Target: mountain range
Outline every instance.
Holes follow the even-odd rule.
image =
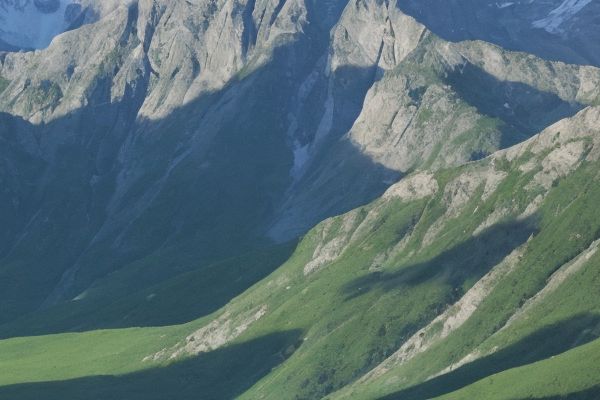
[[[599,213],[600,107],[600,4],[593,0],[517,0],[509,2],[457,0],[158,0],[102,1],[0,0],[0,347],[0,398],[137,399],[597,399],[600,395]]]

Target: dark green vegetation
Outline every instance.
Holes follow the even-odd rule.
[[[0,329],[0,337],[9,337],[22,336],[25,332],[35,335],[68,331],[83,331],[98,328],[111,328],[135,326],[156,326],[183,323],[212,313],[277,268],[289,255],[295,247],[293,243],[276,246],[260,251],[256,251],[208,265],[199,265],[195,271],[186,272],[132,294],[125,294],[141,273],[140,269],[155,265],[164,265],[176,261],[183,262],[181,258],[170,258],[169,253],[163,258],[155,258],[149,263],[138,263],[131,269],[114,274],[101,281],[87,292],[81,299],[52,308],[42,313],[26,316],[4,325]],[[193,249],[178,249],[189,257],[194,255]],[[137,282],[138,286],[143,286],[144,282]],[[93,312],[94,318],[89,317]]]
[[[600,396],[600,386],[594,386],[589,383],[596,382],[599,372],[598,364],[600,360],[598,356],[600,341],[597,340],[593,342],[552,358],[521,367],[515,368],[492,376],[456,392],[440,397],[440,399],[464,399],[471,398],[504,399],[508,398],[519,399],[528,399],[534,393],[536,398],[548,400],[568,399],[575,400],[594,400]]]

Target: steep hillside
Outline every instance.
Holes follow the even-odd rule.
[[[368,399],[379,398],[426,399],[448,394],[449,398],[468,398],[474,393],[499,399],[558,396],[572,392],[592,399],[599,381],[593,372],[557,375],[557,369],[568,365],[583,351],[593,363],[600,326],[598,298],[600,223],[593,206],[599,202],[600,108],[594,106],[556,124],[526,142],[465,166],[409,175],[369,205],[323,222],[307,234],[289,260],[270,276],[209,317],[178,327],[131,331],[125,330],[0,341],[5,372],[0,395],[30,399],[42,389],[51,398],[113,397],[125,392],[145,399],[170,397],[193,398],[201,393],[207,398],[337,398]],[[102,355],[102,362],[92,362],[98,355],[79,352],[66,359],[60,357],[68,343],[82,347],[96,340],[95,334],[114,342],[114,351]],[[15,349],[32,348],[17,364],[9,364]],[[497,391],[493,385],[516,376],[525,378]],[[56,358],[53,368],[39,357]],[[32,351],[40,345],[48,350],[42,354]],[[135,338],[133,347],[120,341]],[[109,378],[101,375],[124,374]]]
[[[600,336],[600,214],[600,70],[596,66],[598,2],[585,0],[469,1],[319,0],[154,0],[108,1],[0,0],[0,399],[130,399],[474,399],[596,399],[600,394],[597,362]]]
[[[220,261],[293,240],[320,221],[372,201],[401,176],[420,167],[437,168],[462,164],[523,140],[552,123],[598,101],[597,85],[600,75],[596,68],[553,63],[520,53],[511,53],[482,42],[448,43],[434,35],[392,3],[373,1],[350,3],[343,1],[240,1],[158,2],[142,0],[126,5],[109,1],[92,9],[97,19],[56,37],[47,50],[30,53],[6,53],[0,59],[2,86],[0,131],[3,142],[1,179],[4,184],[0,250],[1,299],[6,306],[0,317],[5,324],[30,312],[45,313],[50,307],[73,307],[72,299],[87,300],[67,312],[84,315],[185,273],[207,270]],[[95,327],[130,326],[120,312]],[[264,275],[248,271],[234,295]],[[161,314],[143,324],[183,322]],[[94,322],[75,318],[77,324],[61,326],[60,330],[89,326]]]

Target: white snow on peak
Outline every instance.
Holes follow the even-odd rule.
[[[533,22],[533,27],[543,29],[551,33],[561,33],[560,26],[566,21],[578,13],[588,4],[593,0],[565,0],[558,7],[551,11],[547,17]]]
[[[27,49],[42,49],[47,47],[51,42],[54,37],[63,32],[68,28],[69,23],[65,17],[65,12],[69,4],[76,2],[75,0],[60,0],[59,8],[52,12],[42,12],[36,5],[34,0],[0,0],[0,40],[18,48]]]

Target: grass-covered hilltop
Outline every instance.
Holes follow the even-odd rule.
[[[34,17],[49,24],[65,11],[65,27],[40,25],[59,32],[47,47],[33,51],[17,44],[19,24],[5,25],[9,18],[39,9],[43,2],[0,1],[0,400],[521,400],[600,400],[600,69],[597,64],[599,3],[592,1],[458,1],[330,0],[210,0],[58,1]]]

